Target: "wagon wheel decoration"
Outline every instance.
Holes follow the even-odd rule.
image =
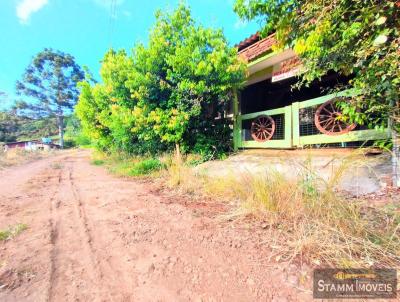
[[[262,115],[257,117],[253,122],[252,120],[251,129],[251,135],[254,140],[259,142],[263,142],[267,141],[271,139],[275,131],[275,122],[270,116],[264,115]]]
[[[318,107],[316,111],[314,121],[315,121],[315,125],[320,132],[324,134],[333,136],[334,135],[341,135],[349,132],[353,130],[356,126],[355,122],[351,124],[346,122],[341,119],[342,113],[336,103],[336,100],[329,100]]]

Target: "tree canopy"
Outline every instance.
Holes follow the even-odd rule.
[[[17,141],[35,139],[39,139],[43,137],[47,137],[55,135],[57,132],[57,123],[55,118],[51,117],[46,117],[38,119],[34,119],[27,117],[18,115],[16,110],[10,110],[6,111],[0,111],[0,142],[13,142]]]
[[[181,4],[176,10],[170,13],[157,12],[156,22],[150,33],[148,45],[140,44],[135,46],[130,56],[124,51],[111,50],[105,55],[100,71],[102,83],[92,84],[88,81],[82,82],[80,99],[75,109],[85,131],[98,141],[99,147],[107,149],[116,148],[131,152],[152,152],[169,149],[179,143],[184,150],[190,149],[196,152],[209,152],[226,149],[229,142],[229,122],[224,115],[224,110],[231,95],[232,88],[240,86],[244,78],[244,65],[238,60],[236,49],[229,46],[221,30],[205,28],[194,21],[188,8]]]
[[[17,138],[20,121],[20,119],[14,114],[12,112],[0,111],[0,142],[11,142],[16,141]]]
[[[20,113],[32,117],[57,117],[60,137],[60,144],[63,148],[64,116],[71,113],[79,94],[77,83],[83,80],[84,74],[81,68],[75,61],[74,57],[63,52],[50,49],[45,49],[34,57],[32,61],[26,69],[21,81],[17,81],[17,92],[28,97],[29,102],[20,102],[16,105]]]
[[[248,20],[257,19],[263,24],[262,33],[266,34],[276,32],[279,48],[288,46],[293,48],[301,58],[305,68],[302,77],[302,84],[307,84],[319,78],[331,70],[354,77],[350,80],[349,88],[354,88],[358,93],[353,99],[352,106],[347,108],[346,112],[359,123],[370,122],[370,126],[375,125],[387,126],[387,119],[389,115],[398,120],[399,114],[400,78],[400,63],[399,59],[400,51],[400,3],[396,0],[381,1],[377,0],[344,0],[332,1],[310,0],[284,0],[280,1],[266,0],[236,0],[234,8],[239,16]],[[355,106],[363,110],[354,110]]]

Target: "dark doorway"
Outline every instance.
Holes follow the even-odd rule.
[[[245,88],[241,91],[241,114],[249,113],[267,110],[284,107],[293,103],[315,98],[329,93],[329,90],[338,85],[344,84],[348,82],[349,78],[332,72],[324,77],[319,81],[315,81],[307,87],[303,87],[299,90],[291,87],[296,83],[298,79],[294,77],[281,81],[272,83],[270,79],[250,85]]]

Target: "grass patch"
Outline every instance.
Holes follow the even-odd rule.
[[[153,172],[158,171],[164,168],[164,166],[162,163],[159,159],[145,159],[134,164],[132,168],[129,170],[128,175],[133,176],[147,175],[152,173]]]
[[[60,163],[52,163],[51,166],[51,168],[56,169],[62,169],[63,167],[64,166]]]
[[[105,164],[105,161],[101,159],[95,159],[91,161],[91,164],[98,166],[101,166]]]
[[[233,210],[223,218],[229,219],[240,219],[244,217],[252,217],[261,222],[270,239],[273,250],[272,257],[278,260],[291,261],[297,259],[318,265],[322,264],[331,266],[348,267],[398,267],[400,263],[400,205],[392,204],[382,207],[371,207],[366,200],[352,198],[338,193],[335,189],[345,171],[360,163],[351,156],[338,165],[328,180],[318,177],[318,171],[314,171],[309,160],[299,163],[297,174],[289,176],[273,171],[263,173],[235,172],[220,178],[202,175],[185,164],[178,166],[175,161],[168,168],[168,184],[190,193],[196,192],[215,199],[224,200],[234,205]]]
[[[141,176],[156,176],[161,170],[165,169],[166,165],[162,158],[160,159],[151,157],[151,158],[135,156],[129,156],[117,154],[108,155],[97,152],[93,154],[93,158],[91,162],[94,165],[100,166],[104,165],[113,173],[122,176],[138,177]]]
[[[16,226],[11,226],[4,230],[0,230],[0,241],[3,241],[11,239],[15,237],[28,228],[26,224],[21,224],[21,223],[19,224],[14,225]]]

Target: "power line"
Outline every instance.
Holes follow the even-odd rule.
[[[118,0],[111,0],[110,3],[110,9],[109,28],[109,45],[111,49],[112,47],[112,40],[114,31],[116,15],[116,1]]]

